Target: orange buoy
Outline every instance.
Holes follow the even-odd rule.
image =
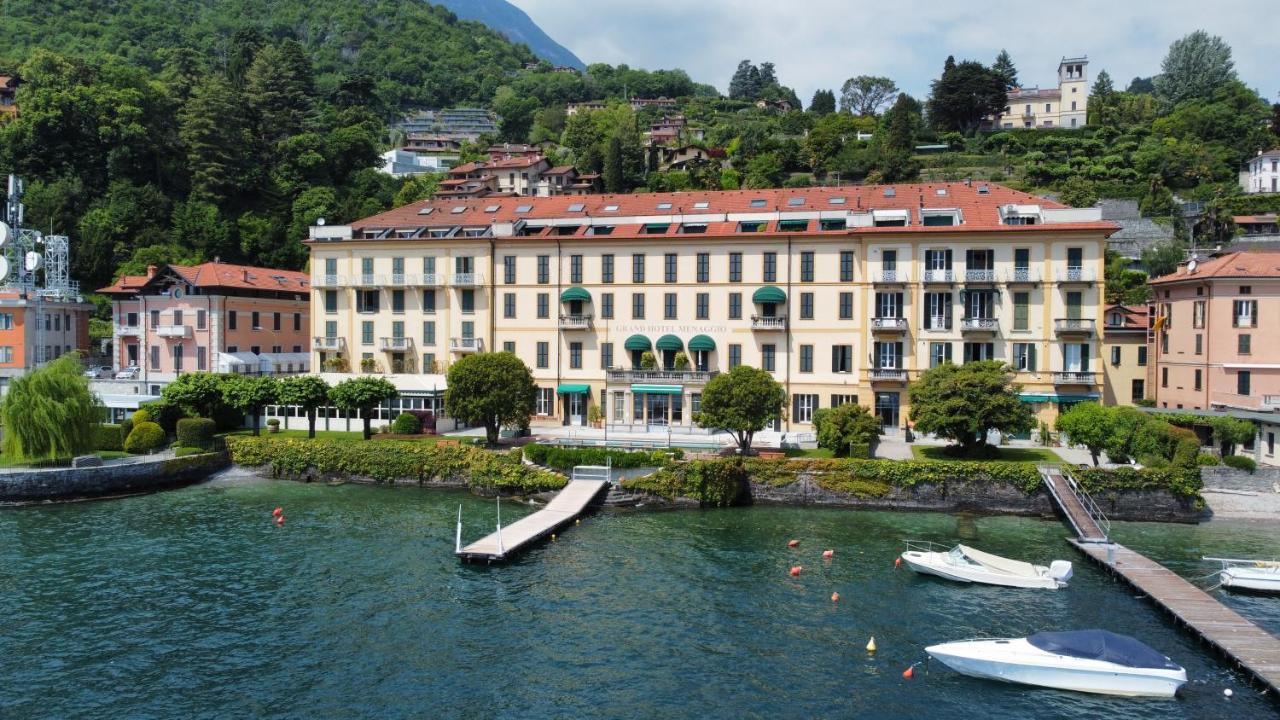
[[[277,526],[283,526],[285,522],[285,519],[283,515],[278,515],[280,516],[276,516],[275,523],[276,521]]]
[[[824,559],[829,559],[833,557],[835,551],[828,549],[821,554]]]
[[[795,539],[793,539],[788,542],[788,547],[793,548],[798,546],[799,545],[799,541]]]
[[[272,512],[273,517],[280,517],[283,513],[283,509],[280,507],[276,507]]]
[[[902,560],[900,556],[895,559],[895,563],[894,564],[895,568],[900,567]]]
[[[838,592],[833,592],[831,598],[832,602],[838,602],[840,598],[840,596]]]
[[[901,676],[905,679],[911,679],[914,675],[914,666],[911,666],[904,670]]]
[[[794,566],[790,568],[790,575],[794,577],[798,577],[802,570],[802,566]]]

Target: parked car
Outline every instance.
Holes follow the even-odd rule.
[[[85,376],[94,379],[109,378],[112,374],[112,370],[111,366],[99,365],[101,366],[89,366],[85,372]]]
[[[129,366],[115,373],[114,379],[136,379],[139,377],[140,369],[138,366]]]

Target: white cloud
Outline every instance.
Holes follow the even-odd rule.
[[[698,81],[711,83],[723,92],[739,60],[774,61],[781,82],[793,86],[806,104],[816,89],[836,89],[848,77],[861,74],[888,75],[905,91],[922,98],[948,55],[990,63],[1002,47],[1010,51],[1024,85],[1056,84],[1056,68],[1061,56],[1089,55],[1091,76],[1106,68],[1121,89],[1134,77],[1154,75],[1170,42],[1199,28],[1221,36],[1232,46],[1239,76],[1274,103],[1280,90],[1280,79],[1273,73],[1274,33],[1259,32],[1259,27],[1274,27],[1280,18],[1273,0],[1222,0],[1210,7],[1201,0],[1166,0],[1162,2],[1128,2],[1113,0],[1078,0],[1074,3],[1002,4],[907,0],[875,4],[853,0],[567,0],[511,0],[533,18],[545,31],[588,63],[602,62],[648,68],[684,68]]]

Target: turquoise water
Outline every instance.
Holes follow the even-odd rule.
[[[454,492],[262,482],[205,486],[115,501],[0,510],[0,717],[187,718],[398,718],[689,717],[722,718],[908,717],[1164,718],[1275,717],[1277,706],[1258,697],[1243,681],[1128,590],[1073,554],[1060,523],[1016,518],[959,519],[944,515],[761,507],[721,511],[602,513],[506,568],[461,566],[452,556],[455,513],[462,503],[468,539],[491,528],[494,504]],[[934,663],[906,681],[900,675],[932,642],[1096,626],[1137,636],[1186,667],[1193,680],[1180,700],[1124,700],[1018,687],[965,678]],[[1054,592],[959,586],[918,577],[892,564],[904,538],[970,542],[993,552],[1046,561],[1060,557],[1077,561],[1071,588]],[[1188,562],[1202,554],[1280,554],[1275,527],[1218,521],[1206,527],[1124,525],[1117,532],[1126,543],[1202,575],[1212,569]],[[1237,607],[1277,627],[1277,601],[1253,598]],[[268,515],[276,504],[285,508],[287,526],[274,528]],[[504,518],[512,520],[525,509],[504,504]],[[873,634],[880,650],[871,656],[863,648]],[[798,580],[786,572],[797,563],[805,568]]]

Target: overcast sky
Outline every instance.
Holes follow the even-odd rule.
[[[874,3],[840,0],[511,0],[555,39],[588,63],[626,64],[647,69],[683,67],[696,81],[710,83],[724,92],[739,60],[774,61],[781,83],[792,86],[806,105],[816,89],[836,89],[849,77],[864,74],[889,76],[905,91],[922,98],[949,54],[990,64],[1001,47],[1011,52],[1023,85],[1056,85],[1056,67],[1062,56],[1089,55],[1089,79],[1106,68],[1120,90],[1135,76],[1154,75],[1170,42],[1199,28],[1221,36],[1232,46],[1239,77],[1274,103],[1280,90],[1276,43],[1280,6],[1275,0],[1172,0],[1136,2],[1125,0],[1081,0],[1059,3],[1017,2],[953,2],[949,0],[900,0]]]

